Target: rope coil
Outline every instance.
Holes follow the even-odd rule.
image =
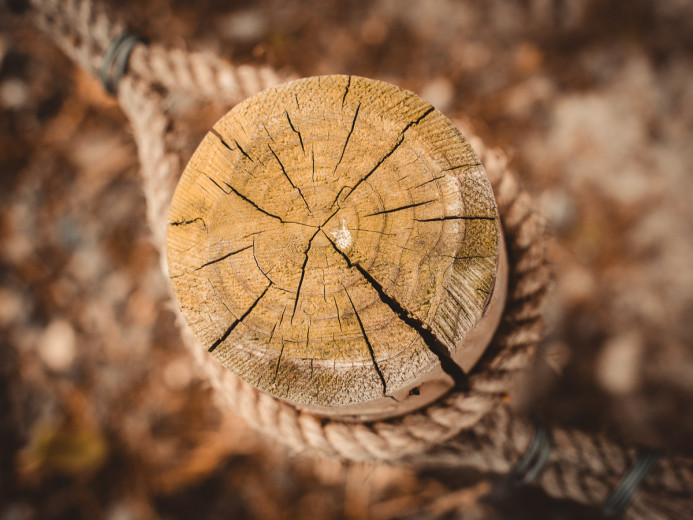
[[[529,366],[543,332],[541,315],[551,276],[545,263],[542,219],[534,209],[531,197],[520,189],[517,179],[507,168],[505,157],[472,136],[471,140],[493,186],[506,238],[511,269],[506,310],[494,340],[470,374],[470,391],[451,393],[424,408],[395,419],[365,423],[348,423],[318,418],[260,392],[239,380],[207,355],[182,319],[177,320],[182,338],[216,390],[216,397],[243,417],[253,427],[299,452],[362,461],[400,461],[421,466],[430,464],[475,467],[483,471],[514,474],[521,482],[534,482],[552,496],[571,499],[615,512],[625,510],[629,519],[683,518],[693,510],[693,460],[679,457],[641,457],[628,471],[629,461],[635,458],[634,451],[603,437],[555,427],[538,427],[509,411],[503,404],[518,376]],[[215,56],[143,44],[101,6],[89,0],[28,0],[36,23],[76,62],[99,76],[107,89],[115,94],[132,125],[142,168],[142,181],[154,243],[160,252],[165,273],[164,240],[169,202],[185,159],[174,139],[161,90],[183,92],[201,99],[217,98],[232,103],[278,83],[281,77],[269,67],[235,66]],[[171,309],[178,310],[171,299]]]

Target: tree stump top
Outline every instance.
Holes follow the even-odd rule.
[[[441,113],[413,94],[383,82],[350,76],[326,76],[295,81],[261,93],[236,106],[207,134],[184,171],[170,209],[167,243],[170,277],[183,314],[205,348],[243,380],[279,398],[323,414],[372,418],[397,414],[429,402],[460,381],[482,353],[498,321],[504,295],[499,273],[503,249],[496,205],[484,169],[467,141]]]

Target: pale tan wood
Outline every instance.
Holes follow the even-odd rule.
[[[326,76],[295,81],[261,93],[235,107],[208,133],[185,169],[170,209],[167,243],[170,277],[183,314],[205,348],[243,380],[275,396],[319,413],[366,418],[393,415],[427,403],[456,384],[464,385],[464,373],[477,361],[498,323],[504,299],[503,245],[495,202],[484,169],[468,143],[448,119],[416,95],[380,81],[348,76]]]

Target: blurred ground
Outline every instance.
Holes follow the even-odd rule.
[[[605,430],[620,439],[693,454],[693,247],[693,4],[685,0],[662,1],[492,0],[483,2],[439,0],[357,2],[336,0],[234,2],[153,0],[145,3],[121,2],[116,9],[149,39],[195,49],[211,49],[238,62],[261,62],[306,75],[348,73],[384,79],[421,94],[448,115],[468,122],[489,146],[500,146],[546,213],[554,239],[549,251],[556,270],[555,292],[547,315],[551,329],[529,391],[518,395],[517,405],[548,419],[592,431]],[[138,186],[135,148],[126,119],[96,81],[78,70],[25,20],[0,9],[0,421],[0,520],[63,518],[151,519],[156,518],[470,518],[582,518],[586,513],[576,506],[555,502],[532,490],[518,490],[494,479],[291,458],[252,433],[238,419],[219,415],[173,328],[171,312],[161,307],[165,286],[145,224],[144,201]],[[226,110],[207,105],[185,122],[199,134]]]

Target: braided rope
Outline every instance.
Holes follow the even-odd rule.
[[[130,74],[137,76],[151,85],[159,85],[173,92],[180,92],[200,98],[212,99],[226,103],[235,103],[265,89],[292,78],[286,74],[280,76],[272,68],[247,65],[236,66],[210,53],[200,52],[188,52],[181,49],[170,49],[158,44],[146,45],[141,43],[134,46],[130,55],[128,64]],[[103,4],[85,0],[30,0],[33,18],[39,27],[50,36],[70,58],[94,74],[98,73],[104,61],[104,55],[112,42],[124,33],[125,27],[121,20],[113,15]]]
[[[160,251],[164,251],[165,237],[165,226],[160,223],[166,222],[168,207],[177,183],[177,174],[180,170],[181,160],[178,153],[171,148],[172,138],[169,131],[171,121],[164,109],[164,100],[147,82],[135,76],[127,76],[122,80],[118,93],[118,98],[122,108],[131,122],[133,129],[143,174],[142,178],[143,188],[147,202],[147,216],[149,223],[159,223],[151,226],[154,242]]]
[[[141,45],[134,48],[130,61],[130,67],[133,72],[151,83],[158,84],[171,91],[181,92],[201,98],[227,102],[237,102],[289,78],[288,76],[279,77],[275,71],[269,67],[256,67],[248,65],[234,66],[212,54],[199,52],[189,52],[179,49],[168,49],[160,45],[154,44],[147,46]]]
[[[111,16],[101,4],[96,4],[89,0],[30,0],[31,12],[35,22],[42,30],[48,34],[69,57],[93,74],[97,73],[102,63],[104,54],[110,42],[124,31],[125,27],[121,21]]]
[[[469,466],[488,472],[507,473],[519,462],[533,439],[533,426],[529,421],[510,412],[502,402],[511,390],[517,375],[528,367],[542,334],[541,314],[549,283],[549,271],[545,263],[543,226],[528,194],[522,191],[500,152],[486,149],[478,139],[471,139],[493,186],[507,242],[510,272],[507,308],[495,338],[470,375],[470,391],[451,393],[420,410],[393,419],[368,423],[350,423],[318,418],[261,392],[240,380],[206,354],[179,313],[178,322],[182,337],[215,389],[215,396],[242,416],[251,426],[300,453],[331,456],[360,461],[397,461],[418,465]],[[183,163],[171,131],[171,121],[164,108],[164,100],[155,86],[200,97],[235,101],[274,84],[279,78],[270,68],[236,67],[213,56],[137,44],[130,55],[129,68],[118,87],[118,98],[132,125],[142,168],[142,180],[154,242],[162,256],[162,268],[166,273],[164,248],[167,210]],[[620,446],[603,437],[555,427],[550,432],[553,448],[535,483],[551,495],[593,505],[603,504],[636,458],[636,450]],[[123,33],[123,25],[90,0],[31,0],[33,17],[70,57],[95,74],[99,71],[110,43]],[[661,518],[683,518],[693,510],[693,460],[664,456],[646,477],[625,516],[630,519]],[[170,308],[178,309],[171,294]]]
[[[622,446],[603,436],[553,426],[550,430],[552,448],[543,469],[534,482],[548,494],[557,498],[570,499],[583,504],[600,507],[605,503],[638,456],[636,448]],[[463,467],[501,474],[509,474],[528,450],[536,428],[531,421],[512,413],[506,406],[499,406],[486,416],[473,428],[428,451],[405,461],[423,467]],[[669,518],[674,519],[689,518],[693,507],[693,459],[679,457],[664,457],[658,462],[643,481],[624,516],[630,520]]]

